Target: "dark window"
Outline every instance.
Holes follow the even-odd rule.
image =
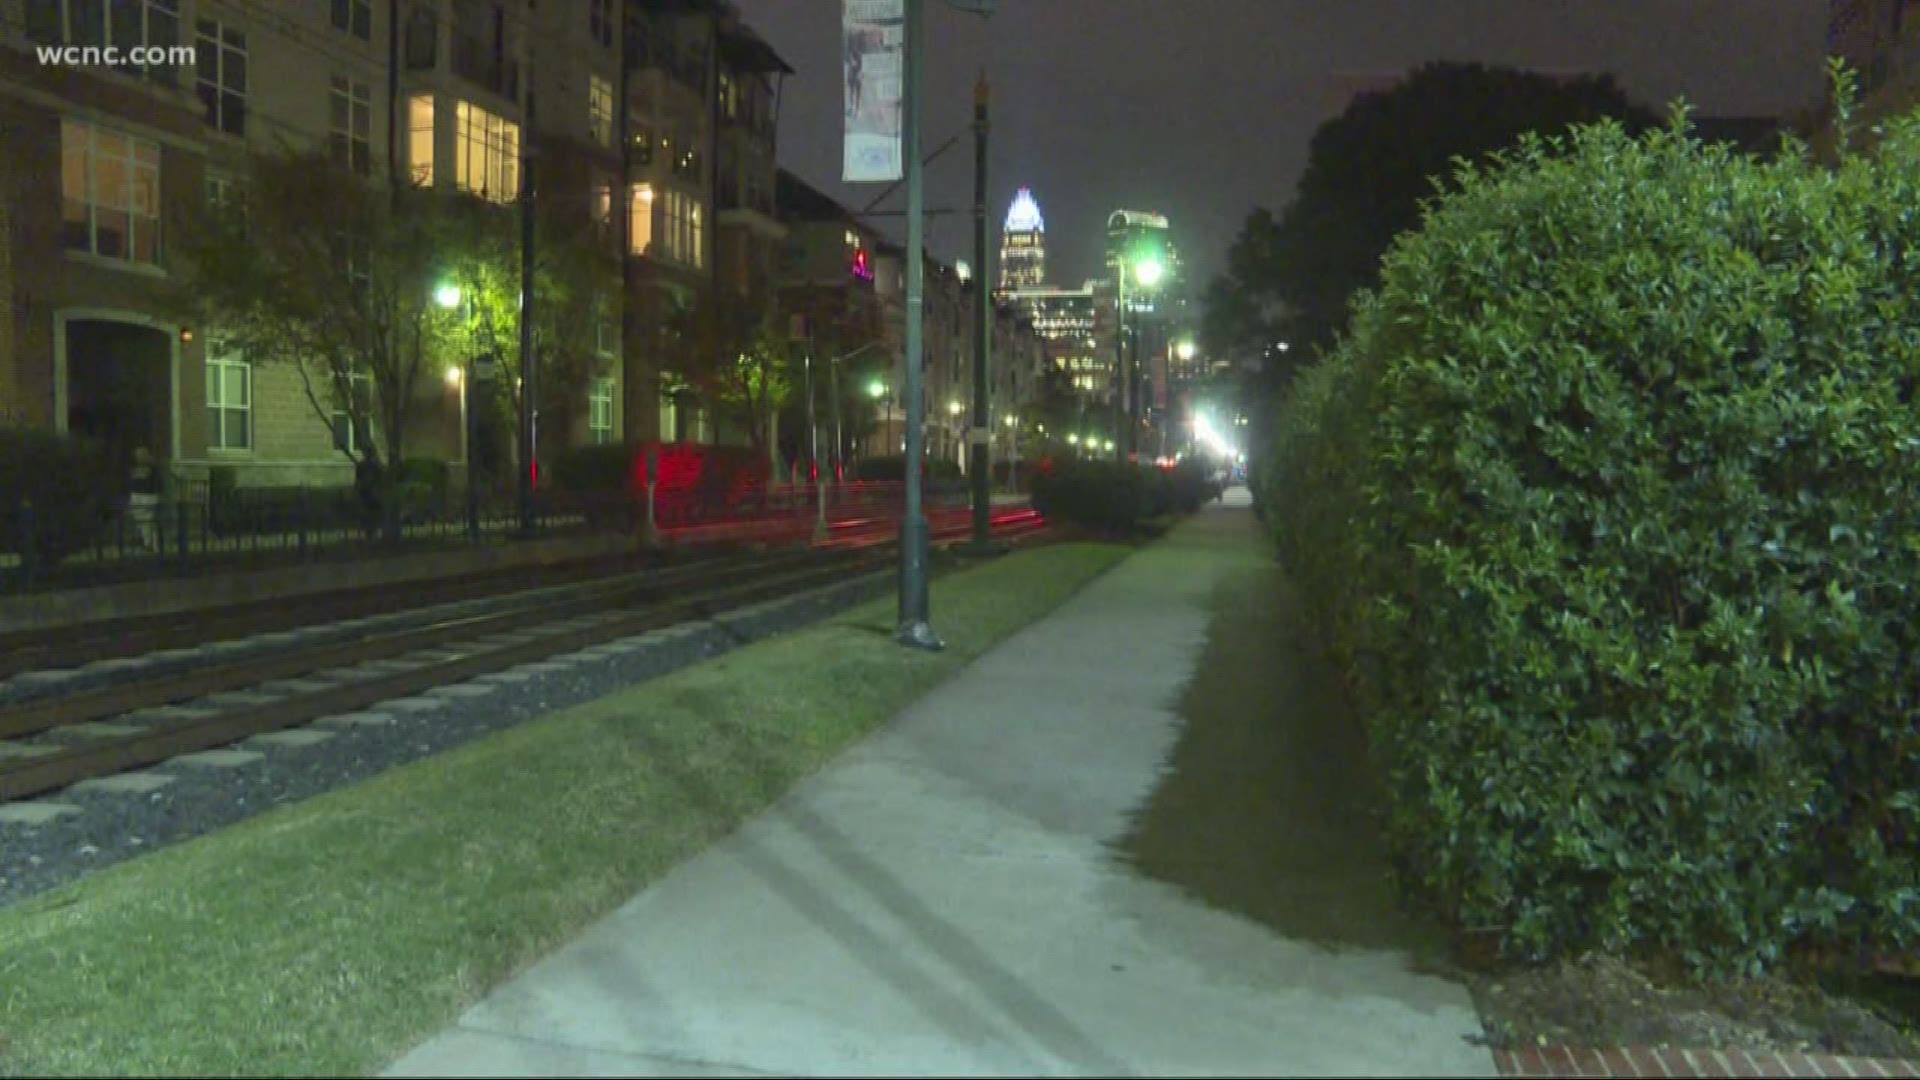
[[[247,45],[244,32],[210,20],[199,20],[196,47],[197,87],[207,125],[228,134],[244,136],[247,108]]]
[[[371,18],[371,0],[332,0],[331,11],[331,22],[335,29],[349,33],[362,40],[370,40]]]
[[[437,62],[437,16],[432,8],[423,4],[413,7],[408,17],[405,39],[405,62],[408,70],[428,70],[434,68]]]
[[[589,14],[589,25],[590,37],[604,48],[611,48],[613,35],[611,0],[591,0]]]

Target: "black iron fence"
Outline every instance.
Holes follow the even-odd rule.
[[[161,496],[131,496],[84,535],[44,529],[34,507],[22,502],[12,506],[12,535],[0,535],[0,593],[78,587],[329,560],[340,561],[524,539],[517,503],[510,495],[483,498],[470,516],[463,492],[411,491],[378,505],[349,486],[217,489],[204,482],[180,481]],[[896,482],[826,484],[782,484],[658,493],[650,502],[645,494],[539,491],[533,497],[534,538],[603,535],[642,536],[650,526],[668,543],[732,539],[777,541],[803,539],[824,520],[841,529],[897,518],[902,509],[902,485]],[[963,506],[968,496],[964,485],[929,484],[925,497],[930,510]]]

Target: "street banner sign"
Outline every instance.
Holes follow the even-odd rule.
[[[843,180],[850,183],[895,181],[903,176],[904,0],[843,0],[844,137]]]

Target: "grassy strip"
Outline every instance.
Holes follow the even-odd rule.
[[[0,913],[0,1068],[9,1074],[356,1075],[372,1071],[452,1020],[480,994],[716,839],[994,644],[1050,610],[1126,554],[1124,547],[1069,543],[1016,554],[935,581],[932,610],[948,650],[934,655],[902,649],[890,640],[894,600],[875,601],[821,626],[782,636],[201,839],[124,864]],[[682,789],[690,776],[716,800],[687,800]]]

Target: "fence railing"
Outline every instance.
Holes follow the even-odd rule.
[[[463,491],[410,492],[384,507],[365,501],[352,487],[291,487],[215,490],[203,482],[181,481],[160,497],[133,496],[96,525],[81,531],[48,528],[50,516],[23,504],[11,508],[12,535],[0,535],[0,593],[76,587],[331,559],[339,560],[501,541],[522,536],[517,502],[509,495],[481,499],[470,520]],[[828,520],[842,524],[900,514],[904,488],[899,482],[856,482],[839,484],[782,484],[655,491],[652,500],[652,523],[664,540],[794,538],[819,521],[824,493]],[[541,491],[533,496],[534,535],[540,538],[600,535],[639,536],[649,521],[647,493]],[[963,485],[943,483],[925,489],[928,509],[965,505],[967,493]]]

